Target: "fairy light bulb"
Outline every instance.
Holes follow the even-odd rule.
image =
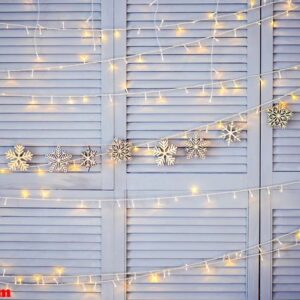
[[[50,191],[48,190],[41,190],[41,195],[43,199],[48,198],[50,194]]]
[[[83,96],[82,101],[82,102],[86,104],[87,103],[89,102],[89,98],[87,96]]]
[[[192,186],[191,189],[192,195],[195,195],[199,193],[199,188],[196,186]]]
[[[38,168],[36,172],[37,172],[38,176],[42,176],[46,174],[46,171],[42,169]]]
[[[90,56],[86,55],[82,54],[84,55],[80,55],[80,60],[85,64],[87,61],[89,57]]]
[[[42,279],[42,275],[38,274],[34,274],[36,275],[33,275],[33,278],[37,285],[39,285],[41,283]]]
[[[24,278],[21,276],[17,276],[15,279],[16,284],[22,285],[23,283]]]
[[[62,267],[56,267],[54,271],[56,275],[57,274],[60,278],[62,276],[64,272],[64,268]]]
[[[250,0],[250,7],[253,8],[254,7],[256,2],[254,1],[256,0]]]
[[[236,19],[239,20],[243,20],[243,14],[240,12],[239,11],[236,15]]]
[[[30,194],[29,190],[25,189],[24,189],[22,190],[21,191],[21,195],[23,199],[27,199],[30,195]]]
[[[156,273],[152,273],[150,276],[150,281],[151,283],[155,283],[159,282],[160,278],[159,280],[159,275]]]
[[[114,32],[114,37],[115,39],[119,39],[121,36],[121,35],[120,31],[116,30]]]
[[[296,232],[295,237],[298,242],[300,239],[300,229]]]
[[[143,59],[141,54],[139,54],[137,62],[138,61],[140,63],[144,62],[143,61]]]
[[[184,28],[178,25],[177,24],[176,35],[179,36],[180,36],[184,34],[185,30]]]

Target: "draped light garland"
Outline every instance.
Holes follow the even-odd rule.
[[[52,201],[56,203],[70,203],[74,202],[75,204],[74,208],[89,208],[86,203],[97,204],[97,208],[101,208],[103,203],[114,202],[120,209],[123,203],[123,205],[130,203],[129,207],[134,208],[135,206],[135,202],[155,202],[155,207],[159,208],[166,205],[162,202],[172,201],[177,202],[185,198],[192,199],[204,199],[209,203],[216,197],[224,195],[232,195],[233,199],[237,199],[239,194],[248,193],[250,198],[254,198],[254,192],[263,191],[267,191],[268,196],[271,196],[271,190],[279,190],[280,193],[284,192],[284,187],[292,186],[300,183],[300,180],[294,181],[279,183],[271,185],[256,187],[249,187],[241,189],[228,191],[229,190],[207,193],[199,192],[197,187],[191,187],[191,193],[165,196],[131,198],[127,198],[87,199],[74,199],[57,197],[51,199],[49,190],[41,190],[42,197],[30,197],[30,190],[20,190],[21,197],[13,196],[7,196],[2,194],[0,197],[1,202],[0,203],[3,207],[8,206],[9,202],[21,200],[36,201],[44,202]]]
[[[129,59],[137,58],[138,60],[144,55],[167,51],[179,47],[184,47],[188,53],[189,51],[189,46],[193,46],[200,47],[202,42],[209,39],[213,38],[217,41],[217,38],[225,35],[229,33],[234,33],[234,37],[237,31],[255,25],[261,26],[262,22],[271,20],[270,25],[275,26],[273,21],[274,17],[278,17],[284,15],[288,15],[288,12],[296,9],[300,7],[299,5],[293,5],[295,6],[290,6],[288,10],[283,12],[278,13],[271,16],[256,20],[256,21],[239,26],[233,29],[223,31],[223,32],[209,36],[184,43],[181,43],[159,49],[152,50],[146,51],[131,55],[100,60],[90,61],[85,61],[80,63],[63,65],[59,65],[47,67],[26,68],[18,69],[0,70],[0,72],[7,73],[7,79],[11,79],[13,74],[19,72],[30,72],[31,75],[37,71],[41,71],[60,70],[85,65],[89,65],[103,63],[109,63],[109,68],[112,72],[116,69],[114,63],[116,61],[123,61],[127,64]],[[218,27],[219,31],[222,28]]]
[[[93,285],[95,290],[99,284],[106,283],[111,283],[116,289],[121,282],[131,285],[138,280],[136,279],[147,278],[150,283],[157,283],[169,277],[176,272],[183,271],[188,271],[192,269],[201,268],[200,271],[210,272],[210,267],[219,263],[223,263],[225,267],[233,267],[237,261],[259,256],[262,263],[263,261],[263,256],[277,252],[280,257],[280,251],[287,250],[300,245],[300,229],[296,229],[288,233],[250,247],[221,255],[216,257],[178,266],[161,269],[157,269],[148,271],[93,274],[63,275],[64,271],[64,268],[60,267],[55,268],[55,275],[49,275],[36,274],[32,275],[14,275],[6,274],[6,269],[3,269],[2,276],[2,280],[8,279],[13,281],[0,281],[0,284],[5,285],[8,290],[11,285],[17,286],[21,285],[28,286],[76,286],[81,285],[84,291],[86,291],[86,285]],[[283,239],[293,237],[294,242],[284,242]],[[280,245],[274,249],[272,243],[276,242]],[[263,250],[265,246],[268,249],[271,247],[272,250]],[[108,277],[108,279],[101,279],[103,277]],[[71,283],[66,281],[72,279]]]
[[[66,27],[67,20],[63,20],[65,21],[61,21],[61,27],[54,27],[44,26],[38,23],[37,25],[25,25],[20,23],[4,22],[0,22],[0,25],[4,26],[4,29],[17,28],[21,28],[25,29],[26,33],[29,34],[29,30],[34,30],[37,26],[39,30],[68,31],[75,31],[94,32],[105,33],[103,32],[133,31],[137,31],[137,35],[139,35],[145,30],[157,29],[157,25],[151,26],[146,26],[119,28],[103,28],[99,29],[82,27],[78,28]],[[255,5],[255,2],[251,1],[250,8],[236,12],[223,14],[218,13],[218,19],[225,18],[231,16],[236,16],[236,20],[243,20],[243,14],[261,8],[278,3],[283,3],[287,2],[288,7],[287,11],[291,10],[292,5],[291,1],[280,0],[276,1],[265,2],[261,5]],[[208,19],[212,19],[214,13],[208,13],[208,18],[206,19],[193,19],[188,21],[176,22],[178,23],[165,24],[163,21],[159,26],[159,30],[167,29],[175,27],[177,31],[180,26],[196,24],[201,22],[205,22]],[[85,24],[89,24],[93,14],[94,10],[92,5],[91,13],[89,17],[85,21],[84,19]],[[158,1],[154,1],[149,4],[149,7],[153,6]]]
[[[12,279],[11,282],[0,281],[4,285],[8,288],[12,285],[82,285],[84,292],[87,285],[94,285],[95,290],[100,283],[109,282],[117,289],[119,282],[131,284],[139,278],[148,277],[150,282],[154,283],[163,278],[171,276],[173,272],[201,268],[209,272],[211,265],[223,262],[225,266],[230,266],[232,262],[257,256],[263,260],[264,255],[289,249],[298,245],[300,238],[300,229],[245,249],[225,254],[218,257],[180,266],[142,272],[134,272],[103,274],[73,275],[63,275],[64,271],[63,267],[57,267],[54,275],[43,275],[39,274],[23,276],[8,274],[3,267],[2,279]],[[128,56],[94,61],[85,61],[81,63],[48,67],[41,67],[25,69],[5,70],[0,71],[7,73],[7,79],[12,79],[14,73],[23,72],[30,72],[33,79],[35,72],[43,71],[60,70],[77,66],[104,63],[108,63],[111,70],[115,70],[114,61],[123,61],[127,64],[129,59],[140,58],[144,55],[159,52],[163,61],[163,52],[178,47],[183,47],[189,52],[189,46],[201,47],[201,41],[212,39],[212,44],[219,37],[233,32],[236,37],[236,31],[254,25],[260,26],[262,22],[272,20],[271,25],[274,26],[273,19],[299,7],[291,5],[291,1],[287,1],[288,9],[284,12],[217,34],[215,33],[211,36],[185,43],[163,48],[159,45],[158,50],[144,52]],[[211,87],[211,100],[214,86],[218,84],[223,90],[226,83],[233,83],[236,87],[236,81],[253,77],[259,77],[261,84],[263,81],[262,76],[292,69],[298,69],[299,64],[291,67],[260,74],[229,80],[207,84],[196,85],[170,89],[131,93],[126,89],[126,93],[75,96],[55,95],[50,96],[52,104],[54,96],[58,98],[64,97],[73,98],[81,98],[106,96],[113,100],[114,96],[144,94],[146,102],[148,95],[157,94],[162,97],[161,93],[180,90],[187,92],[191,89],[200,88],[204,91],[206,87]],[[184,195],[130,199],[132,207],[135,201],[155,200],[158,208],[161,204],[161,200],[172,200],[177,201],[182,198],[193,197],[202,197],[210,202],[212,197],[231,193],[236,200],[238,193],[248,192],[251,198],[255,197],[252,192],[264,190],[270,195],[273,188],[283,193],[283,187],[300,183],[300,181],[294,181],[280,184],[229,191],[210,193],[195,193]],[[30,198],[30,192],[22,190],[23,197],[2,196],[3,206],[8,206],[8,201],[24,199],[35,201],[46,200],[76,202],[80,201],[80,207],[84,208],[84,202],[97,202],[100,209],[102,202],[112,201],[117,203],[119,207],[121,202],[127,203],[128,199],[81,200],[49,198]],[[207,132],[209,127],[218,124],[219,129],[225,128],[223,122],[236,116],[243,120],[243,114],[255,110],[259,113],[261,107],[279,100],[285,97],[298,98],[295,94],[299,89],[295,89],[287,94],[229,117],[195,128],[183,131],[186,134],[204,127]],[[21,145],[15,151],[11,150],[8,156],[16,160],[12,170],[18,169],[25,171],[30,167],[40,168],[45,165],[29,166],[33,155]],[[34,47],[37,58],[39,56],[36,41],[36,33],[45,30],[84,30],[80,28],[74,29],[67,29],[63,20],[63,28],[56,28],[44,27],[39,24],[39,8],[36,26],[29,26],[18,24],[3,23],[7,29],[12,26],[25,28],[27,33],[29,28],[34,28]],[[78,160],[71,160],[72,156],[66,153],[60,148],[50,154],[55,163],[63,161],[71,161],[75,163]],[[135,28],[117,29],[94,29],[93,10],[93,0],[92,2],[92,12],[87,22],[92,21],[92,29],[84,29],[93,33],[93,41],[95,50],[95,38],[94,33],[98,31],[102,33],[106,31],[132,30]],[[195,24],[202,20],[192,20],[192,21],[166,25],[162,23],[158,26],[154,23],[155,30],[163,29],[174,25],[179,30],[183,24]],[[254,1],[251,1],[251,9],[226,15],[236,15],[238,19],[242,18],[242,13],[278,2],[274,1],[254,8]],[[295,237],[295,242],[286,245],[280,240],[291,235]],[[10,96],[33,97],[50,97],[41,95],[15,95],[3,93],[0,96]],[[272,242],[278,242],[280,246],[274,249],[264,251],[263,247],[274,244]],[[216,12],[208,16],[217,23],[218,18],[224,17]],[[20,157],[26,157],[25,164],[18,168]],[[52,168],[61,167],[64,172],[69,164],[61,166],[56,165]],[[110,276],[110,278],[97,281],[96,277]],[[156,141],[151,141],[138,146],[148,146]],[[63,282],[65,278],[76,279],[71,282]],[[93,152],[93,157],[100,156],[108,152],[97,154]],[[136,34],[140,34],[142,28],[138,27]],[[90,161],[88,168],[92,167],[95,163]],[[247,253],[251,250],[256,250],[256,253]],[[6,173],[6,169],[2,169],[0,173]],[[183,133],[170,136],[169,137],[179,136]],[[281,127],[275,122],[276,127]],[[149,3],[153,5],[156,1]]]

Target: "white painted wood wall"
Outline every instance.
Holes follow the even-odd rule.
[[[120,208],[115,203],[103,203],[100,210],[96,204],[85,209],[75,208],[70,204],[24,201],[9,201],[6,207],[0,206],[0,266],[6,266],[7,272],[18,274],[52,273],[55,266],[64,266],[67,274],[105,273],[148,270],[175,266],[217,256],[247,247],[299,228],[300,222],[299,185],[283,193],[275,192],[269,197],[263,191],[251,199],[246,192],[235,199],[230,196],[215,198],[208,205],[205,199],[187,199],[177,202],[163,202],[159,208],[152,202],[134,202]],[[159,53],[143,56],[143,63],[134,59],[118,62],[116,73],[111,72],[106,64],[93,64],[70,69],[35,73],[33,78],[26,72],[11,74],[13,79],[7,81],[7,73],[0,73],[1,93],[39,95],[33,99],[29,97],[0,97],[0,117],[1,167],[6,167],[5,152],[18,143],[25,144],[35,155],[33,164],[46,163],[44,156],[60,144],[76,158],[86,146],[90,145],[103,152],[115,136],[128,139],[136,144],[169,135],[222,118],[267,101],[300,86],[300,71],[296,70],[268,76],[266,85],[260,90],[258,77],[239,81],[241,88],[237,91],[229,86],[224,94],[219,87],[214,88],[212,103],[208,103],[210,90],[190,89],[188,95],[183,91],[163,93],[164,100],[159,102],[158,95],[148,96],[146,104],[143,96],[117,96],[112,105],[107,97],[90,98],[88,103],[82,103],[82,96],[99,93],[123,93],[125,83],[129,92],[157,90],[210,82],[212,40],[202,43],[202,48],[190,47],[189,55],[182,46],[166,52],[162,63]],[[104,155],[98,165],[88,173],[84,170],[65,174],[47,174],[40,176],[33,172],[4,175],[0,177],[1,195],[19,196],[21,189],[29,189],[32,196],[40,197],[41,189],[51,189],[50,197],[96,199],[141,197],[186,194],[193,185],[204,191],[232,190],[300,179],[300,140],[299,103],[291,105],[295,115],[287,130],[272,130],[266,126],[265,115],[250,114],[240,125],[244,127],[242,142],[229,147],[219,136],[220,132],[216,126],[203,135],[211,142],[207,159],[202,161],[184,159],[183,137],[170,140],[180,146],[176,166],[158,168],[146,147],[138,149],[131,163],[114,165]],[[176,274],[170,278],[155,284],[143,279],[126,288],[120,285],[115,290],[111,284],[104,284],[94,293],[84,293],[81,287],[30,287],[20,286],[13,288],[13,299],[31,299],[177,300],[241,300],[300,299],[299,249],[295,248],[277,257],[266,257],[262,263],[255,258],[240,262],[234,267],[217,266],[208,274],[198,269]],[[89,61],[129,55],[158,48],[155,30],[129,30],[117,39],[110,32],[102,42],[96,35],[97,48],[94,53],[92,37],[81,32],[67,31],[44,31],[37,38],[38,51],[43,62],[37,63],[33,45],[33,31],[0,26],[0,70],[56,65],[79,62],[82,54],[89,55]],[[237,31],[237,38],[229,34],[214,42],[213,68],[223,73],[217,80],[233,79],[300,63],[300,8],[286,16],[275,19],[276,27],[272,28],[268,22]],[[147,0],[94,0],[95,28],[152,27],[156,4],[150,7]],[[40,0],[40,25],[60,28],[64,20],[66,27],[83,27],[91,13],[91,0]],[[163,18],[165,24],[196,19],[207,19],[208,13],[216,9],[216,0],[159,0],[157,23]],[[1,0],[0,5],[0,21],[36,25],[37,1]],[[173,28],[157,32],[162,48],[212,35],[212,20],[186,26],[180,35]],[[219,33],[285,10],[284,2],[244,14],[244,20],[239,20],[234,16],[221,20]],[[220,0],[218,13],[232,13],[247,9],[249,5],[246,0]],[[68,104],[68,95],[79,96],[72,98],[74,104]],[[51,94],[55,104],[49,105]],[[63,94],[66,98],[54,98]]]

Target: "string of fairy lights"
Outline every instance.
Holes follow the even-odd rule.
[[[125,86],[125,92],[93,95],[49,95],[33,95],[0,93],[4,97],[30,97],[32,101],[28,104],[37,105],[36,98],[50,98],[50,104],[54,104],[54,98],[66,98],[69,104],[74,104],[73,98],[82,98],[83,103],[87,103],[90,97],[109,97],[112,104],[116,96],[143,95],[146,103],[150,95],[158,95],[159,100],[163,98],[165,93],[179,90],[188,93],[192,89],[200,88],[204,94],[206,89],[210,87],[210,102],[212,102],[214,86],[218,85],[223,93],[227,88],[226,84],[232,83],[234,88],[239,88],[238,82],[245,79],[257,77],[261,85],[265,84],[264,76],[271,74],[278,74],[281,78],[281,72],[298,69],[300,65],[296,65],[263,73],[221,81],[214,81],[214,73],[220,76],[220,71],[213,69],[213,51],[214,43],[218,42],[218,38],[230,33],[237,37],[237,31],[256,25],[261,26],[262,22],[271,21],[271,26],[275,26],[273,18],[288,14],[299,7],[292,4],[292,1],[274,1],[255,7],[255,0],[250,0],[250,9],[229,14],[218,14],[218,0],[215,12],[209,14],[208,19],[213,20],[214,24],[213,34],[203,38],[162,48],[158,36],[158,31],[174,27],[181,32],[185,31],[183,25],[194,24],[203,21],[199,19],[173,24],[165,24],[163,19],[158,26],[156,18],[158,9],[158,0],[152,1],[149,5],[156,5],[153,27],[134,27],[114,29],[94,29],[94,1],[91,2],[91,14],[86,23],[91,22],[91,28],[66,28],[66,22],[62,20],[62,28],[40,26],[40,4],[38,0],[38,8],[36,26],[1,22],[0,25],[5,25],[7,29],[14,27],[26,29],[27,35],[30,29],[34,30],[33,36],[35,55],[39,58],[37,39],[37,32],[41,35],[43,30],[83,30],[92,32],[92,36],[94,51],[96,50],[96,38],[95,33],[100,32],[102,37],[106,31],[112,31],[115,37],[119,36],[119,31],[136,30],[138,35],[144,30],[155,29],[158,45],[158,49],[121,57],[116,57],[102,60],[90,61],[85,57],[81,63],[44,67],[2,70],[0,72],[7,73],[7,80],[14,79],[15,73],[24,72],[29,72],[32,79],[37,77],[39,71],[63,70],[68,68],[101,63],[108,63],[111,71],[117,70],[115,62],[123,60],[126,64],[132,59],[136,59],[141,62],[144,55],[156,53],[160,53],[162,61],[164,61],[164,52],[177,47],[184,47],[187,53],[191,53],[191,47],[202,47],[202,41],[211,40],[210,67],[211,79],[210,83],[168,89],[138,92],[130,92]],[[82,285],[83,291],[87,291],[87,285],[92,285],[96,291],[97,286],[105,282],[110,282],[116,289],[120,282],[131,284],[140,278],[149,278],[149,282],[154,283],[171,276],[176,271],[186,271],[196,268],[203,268],[206,272],[210,272],[210,266],[217,263],[223,262],[226,267],[234,266],[234,262],[252,257],[259,256],[263,262],[263,256],[277,252],[280,256],[280,252],[298,246],[300,238],[300,228],[284,235],[279,236],[269,241],[238,251],[198,262],[186,264],[180,266],[148,271],[102,274],[64,275],[64,267],[55,267],[55,275],[44,275],[40,274],[24,275],[8,274],[6,268],[2,269],[2,279],[12,279],[11,282],[0,281],[0,283],[8,288],[13,285]],[[28,190],[20,190],[22,197],[1,196],[2,206],[8,206],[11,201],[26,199],[33,201],[42,201],[71,202],[80,203],[79,208],[86,208],[86,202],[93,202],[98,203],[98,208],[102,208],[102,202],[115,202],[119,208],[122,203],[130,203],[131,207],[135,207],[135,201],[154,201],[157,208],[162,206],[162,201],[169,200],[178,201],[182,199],[194,197],[205,199],[208,203],[220,195],[232,194],[235,200],[240,193],[248,193],[250,198],[254,197],[254,192],[265,191],[270,195],[272,190],[284,191],[284,187],[299,184],[300,181],[292,181],[279,184],[257,187],[253,187],[232,191],[224,191],[208,193],[201,193],[195,188],[191,194],[129,199],[124,198],[116,199],[65,199],[48,197],[50,191],[46,191],[41,198],[32,198]],[[287,9],[283,12],[242,25],[232,29],[220,32],[221,27],[218,20],[234,14],[239,21],[244,19],[244,13],[273,4],[282,2],[287,3]],[[293,100],[297,100],[299,88],[291,91],[282,96],[225,118],[194,128],[184,130],[184,134],[201,129],[208,131],[210,127],[216,125],[221,126],[224,121],[238,116],[243,121],[243,115],[254,110],[259,113],[261,108],[269,104],[289,96]],[[276,241],[280,246],[274,249],[265,251],[262,247],[274,244]],[[281,239],[294,236],[294,242],[286,244]],[[153,140],[136,146],[136,149],[143,146],[148,146],[158,140]],[[38,169],[38,174],[43,175],[40,168],[48,164],[30,166]],[[181,136],[182,132],[168,136],[167,138]],[[70,282],[64,282],[66,278],[75,279]],[[247,253],[251,250],[256,250],[258,253]],[[107,154],[107,152],[97,154],[98,156]],[[0,173],[7,173],[5,168]],[[106,276],[110,276],[110,278],[101,279]],[[95,280],[99,276],[100,280]]]
[[[91,13],[89,17],[86,19],[84,21],[85,26],[79,28],[67,27],[67,20],[60,21],[62,27],[51,27],[42,25],[38,23],[37,25],[25,25],[20,23],[4,22],[0,22],[4,29],[23,28],[29,35],[29,30],[33,30],[37,27],[41,30],[68,31],[76,31],[97,32],[102,33],[106,32],[131,31],[136,31],[139,36],[143,31],[148,30],[154,30],[158,27],[156,25],[152,26],[131,26],[124,28],[86,28],[90,21],[94,12],[93,4],[92,6]],[[287,3],[289,11],[292,5],[292,1],[280,0],[267,2],[265,0],[264,3],[260,5],[256,5],[255,1],[250,1],[250,8],[231,13],[218,13],[218,19],[226,18],[232,16],[236,16],[236,20],[244,20],[244,15],[242,14],[249,12],[272,5],[278,3]],[[159,30],[174,28],[180,31],[180,26],[191,25],[206,21],[208,19],[213,19],[213,13],[208,13],[207,18],[199,18],[186,21],[177,22],[173,22],[168,24],[162,19],[159,26]],[[158,1],[152,1],[149,5],[149,7],[153,6]]]
[[[39,286],[54,286],[77,285],[81,285],[84,291],[86,291],[86,285],[92,285],[96,289],[98,285],[105,283],[111,283],[116,289],[121,282],[126,282],[130,285],[139,279],[148,278],[151,283],[157,283],[168,277],[172,276],[175,272],[186,271],[197,268],[202,268],[209,273],[212,266],[223,261],[224,267],[235,267],[235,262],[253,257],[259,256],[262,263],[264,260],[264,256],[276,252],[279,258],[281,256],[280,252],[294,247],[299,246],[300,236],[300,228],[276,237],[268,241],[251,246],[247,248],[224,254],[220,256],[178,266],[159,269],[135,272],[125,272],[96,274],[74,275],[64,275],[65,270],[61,266],[54,269],[55,274],[51,275],[33,274],[35,275],[14,275],[6,274],[6,269],[3,269],[2,274],[2,280],[8,279],[13,281],[0,281],[0,284],[5,285],[8,289],[10,285]],[[285,239],[293,237],[293,242],[290,241],[286,242],[282,240]],[[279,247],[273,248],[273,242],[279,243]],[[264,247],[268,248],[272,250],[265,250]],[[71,282],[65,282],[71,279]],[[100,277],[100,281],[96,279]]]
[[[214,27],[215,27],[213,35],[183,43],[161,48],[142,52],[126,56],[90,61],[84,61],[80,63],[71,64],[63,65],[59,65],[44,67],[26,68],[14,69],[0,70],[0,72],[7,73],[7,79],[12,79],[13,73],[22,72],[30,72],[31,75],[33,71],[34,73],[41,71],[60,70],[85,65],[89,65],[103,63],[109,63],[109,69],[112,71],[116,70],[116,67],[113,63],[116,61],[123,61],[127,64],[129,59],[136,59],[141,60],[142,56],[155,53],[161,52],[165,52],[174,48],[183,47],[189,52],[189,46],[201,47],[201,42],[208,40],[212,38],[218,41],[218,38],[223,36],[229,33],[234,33],[234,38],[238,30],[246,29],[250,26],[256,25],[261,26],[262,22],[269,21],[271,20],[270,25],[273,26],[275,25],[273,18],[285,15],[289,15],[289,12],[300,7],[298,5],[290,6],[286,11],[277,13],[267,17],[259,19],[256,21],[241,25],[232,29],[226,30],[218,34],[217,30],[220,31],[221,27],[215,14],[213,18],[215,24]]]

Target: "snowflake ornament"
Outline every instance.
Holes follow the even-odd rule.
[[[133,146],[132,143],[128,142],[125,140],[118,139],[114,139],[114,141],[111,145],[108,151],[109,154],[112,160],[117,161],[115,162],[126,161],[131,160],[132,156],[132,150]]]
[[[241,134],[242,128],[238,127],[234,122],[230,122],[230,123],[225,124],[222,130],[224,132],[221,134],[221,138],[222,138],[226,141],[227,141],[228,146],[230,146],[230,144],[236,142],[240,142],[241,140]]]
[[[68,171],[68,167],[71,161],[72,157],[72,155],[63,151],[63,149],[59,146],[57,146],[55,150],[51,153],[47,155],[46,156],[46,157],[49,161],[50,166],[49,168],[49,172],[55,172],[59,173],[62,172],[67,173]]]
[[[289,120],[290,120],[293,115],[293,113],[289,110],[287,108],[285,103],[280,103],[278,104],[273,106],[267,109],[268,125],[272,127],[273,128],[286,128]]]
[[[207,145],[208,147],[209,143],[208,141],[203,139],[198,132],[195,132],[193,136],[192,136],[186,141],[185,146],[186,147],[185,149],[187,153],[187,159],[196,158],[205,159],[206,157],[207,149]]]
[[[97,151],[93,150],[92,150],[90,146],[88,146],[88,147],[85,151],[81,152],[81,166],[83,166],[88,169],[89,172],[91,168],[92,167],[97,165],[96,159],[97,153]]]
[[[175,164],[175,156],[177,152],[177,146],[173,145],[175,144],[170,144],[169,146],[169,141],[166,139],[162,139],[154,149],[153,153],[155,157],[158,157],[155,160],[158,166],[162,166],[166,165],[170,166]]]
[[[6,155],[6,159],[12,161],[8,163],[8,168],[12,171],[16,171],[18,170],[23,171],[27,171],[29,167],[29,163],[28,162],[32,160],[33,156],[33,155],[30,151],[26,150],[24,146],[22,145],[15,145],[14,150],[10,149],[5,153]]]

